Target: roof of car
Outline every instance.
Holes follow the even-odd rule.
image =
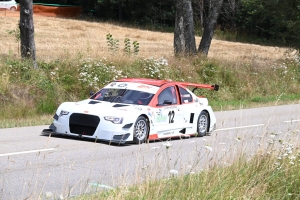
[[[155,79],[141,78],[125,78],[117,80],[117,82],[132,82],[146,84],[150,85],[159,86],[159,87],[163,85],[168,83],[172,83],[178,85],[180,85],[186,87],[191,86],[189,87],[203,88],[215,90],[218,90],[219,86],[217,85],[213,85],[201,84],[185,82],[178,82],[170,80],[159,80]]]

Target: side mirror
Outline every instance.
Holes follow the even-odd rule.
[[[172,103],[173,102],[169,100],[166,100],[162,103],[165,105],[171,105]]]
[[[158,104],[155,106],[161,106],[168,105],[172,105],[172,101],[170,100],[166,100],[162,103],[164,104]]]

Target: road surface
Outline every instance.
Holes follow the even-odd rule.
[[[300,104],[290,105],[216,112],[217,122],[217,130],[211,135],[200,138],[192,137],[152,142],[140,145],[112,145],[108,143],[90,140],[84,140],[76,138],[51,136],[44,136],[39,133],[49,126],[39,126],[4,129],[0,129],[0,199],[56,199],[79,195],[85,193],[114,188],[121,185],[136,184],[154,178],[166,178],[175,173],[181,174],[198,172],[215,165],[225,166],[231,163],[242,154],[250,157],[259,150],[266,151],[277,147],[272,142],[280,140],[290,143],[299,143],[300,129]]]

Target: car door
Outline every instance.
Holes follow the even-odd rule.
[[[196,106],[195,106],[192,94],[187,90],[184,88],[179,86],[179,94],[182,106],[183,125],[184,128],[190,128],[193,126],[193,122],[195,119],[196,121],[198,116],[195,116],[196,110]]]
[[[175,86],[170,86],[165,88],[161,91],[157,97],[157,102],[158,102],[155,108],[154,117],[154,121],[159,138],[160,137],[174,136],[179,134],[179,132],[182,128],[182,111],[180,106],[180,102],[178,98],[179,97],[178,92]]]

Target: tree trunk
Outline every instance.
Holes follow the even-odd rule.
[[[30,59],[32,60],[34,64],[33,68],[37,68],[36,59],[36,50],[34,38],[34,32],[33,11],[33,1],[31,0],[20,0],[20,20],[19,24],[20,32],[21,50],[21,54],[22,58]]]
[[[196,54],[196,50],[195,35],[194,31],[193,12],[191,2],[191,0],[176,0],[176,15],[175,19],[174,40],[174,49],[175,55],[189,55]]]
[[[223,0],[212,0],[211,2],[212,4],[210,8],[208,17],[206,25],[205,25],[203,34],[201,40],[198,50],[198,52],[208,55],[209,47],[210,49],[211,42],[216,26],[217,21],[220,11],[221,5],[222,7]]]

